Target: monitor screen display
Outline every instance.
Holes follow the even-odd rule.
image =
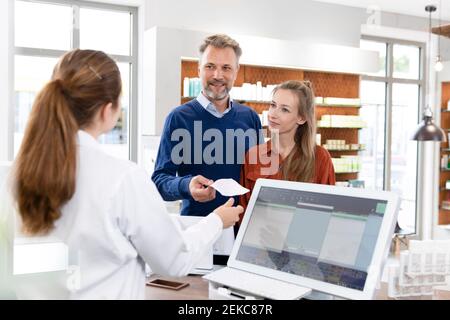
[[[236,260],[243,262],[333,284],[344,287],[363,291],[382,222],[386,209],[387,201],[381,200],[295,190],[284,189],[262,186],[236,256]]]

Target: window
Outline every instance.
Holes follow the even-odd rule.
[[[378,71],[374,73],[370,73],[369,75],[376,76],[386,76],[386,62],[387,48],[387,44],[385,43],[370,41],[361,40],[360,43],[361,48],[378,52],[379,54],[379,66]]]
[[[18,47],[39,48],[61,50],[71,50],[72,18],[72,8],[68,6],[21,1],[15,1],[15,45]]]
[[[15,0],[15,119],[14,152],[15,156],[20,147],[26,124],[34,99],[37,93],[50,78],[53,68],[59,57],[67,51],[78,48],[100,50],[108,54],[117,62],[121,72],[123,87],[121,102],[122,112],[117,126],[109,133],[103,136],[99,140],[107,152],[121,158],[137,161],[137,127],[129,125],[135,122],[137,103],[131,98],[136,96],[137,62],[137,12],[136,8],[82,1],[48,0],[44,2]]]
[[[362,76],[360,90],[361,104],[361,115],[368,124],[367,128],[360,131],[360,142],[366,145],[366,150],[361,154],[363,163],[361,177],[368,188],[394,191],[401,196],[401,205],[398,221],[399,227],[409,231],[416,232],[417,200],[417,184],[418,152],[417,143],[410,138],[419,121],[419,113],[423,94],[424,82],[422,70],[424,63],[424,44],[370,37],[364,37],[360,42],[361,48],[380,52],[380,67],[378,72]]]
[[[390,168],[390,190],[394,191],[401,195],[402,199],[399,217],[399,225],[405,229],[415,230],[416,212],[417,159],[418,155],[417,142],[411,140],[412,133],[417,126],[419,118],[419,104],[420,86],[416,84],[411,84],[393,83],[392,88],[392,134]]]
[[[408,45],[403,45],[393,44],[393,69],[394,67],[393,76],[395,78],[412,79],[419,80],[420,66],[419,62],[420,60],[420,47]]]
[[[80,8],[80,47],[83,49],[89,49],[100,50],[111,54],[124,55],[129,55],[131,51],[131,31],[130,14],[126,12],[109,11],[94,9]],[[113,39],[110,35],[114,35]]]
[[[384,82],[367,81],[361,81],[361,100],[364,103],[360,111],[360,116],[367,122],[368,126],[360,131],[360,143],[365,145],[365,149],[361,154],[362,164],[360,174],[360,179],[364,180],[366,188],[381,190],[384,188],[384,165],[385,143],[385,107],[386,85]]]
[[[20,147],[20,146],[26,126],[29,114],[31,110],[35,96],[45,83],[50,79],[53,68],[57,62],[57,58],[20,55],[16,54],[15,57],[15,74],[14,85],[15,95],[15,112],[14,155],[16,155]]]

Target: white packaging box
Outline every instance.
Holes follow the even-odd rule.
[[[185,77],[183,81],[183,97],[189,97],[190,81],[191,80],[187,77]]]
[[[256,100],[258,101],[262,101],[263,99],[263,94],[262,83],[261,81],[257,81],[256,86]]]

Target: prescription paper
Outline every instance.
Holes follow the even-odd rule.
[[[222,194],[224,196],[229,196],[229,197],[233,196],[242,195],[250,191],[249,189],[245,188],[235,181],[236,180],[230,179],[220,179],[216,181],[209,187],[212,187]]]

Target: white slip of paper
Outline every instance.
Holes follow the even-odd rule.
[[[224,196],[229,196],[229,197],[233,196],[242,195],[250,191],[249,189],[245,188],[235,181],[236,180],[230,179],[220,179],[216,181],[210,186],[211,186],[219,192]]]

